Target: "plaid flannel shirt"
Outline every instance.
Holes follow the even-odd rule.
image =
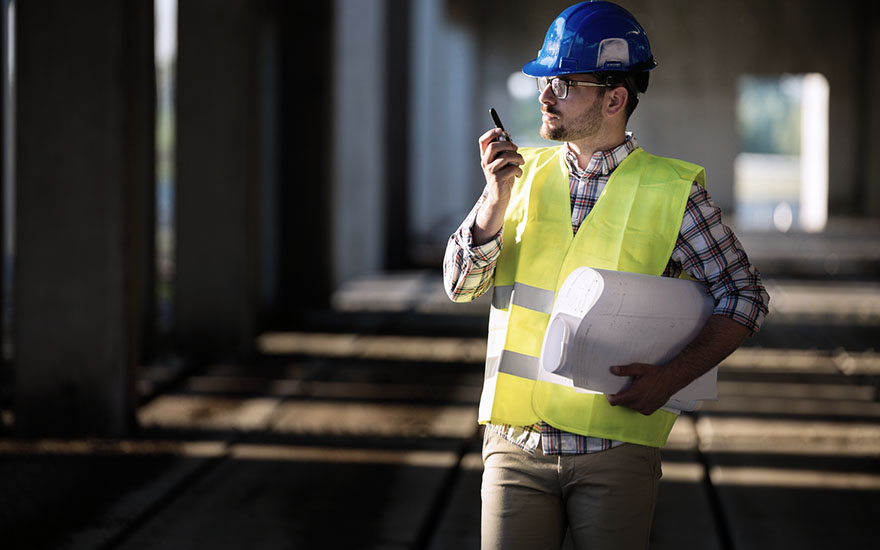
[[[768,310],[769,297],[761,282],[759,273],[749,262],[747,255],[733,232],[721,222],[721,210],[715,206],[706,190],[694,181],[690,192],[677,241],[663,276],[676,277],[684,272],[707,285],[716,302],[714,313],[733,319],[755,332],[759,329]],[[492,285],[494,270],[502,245],[501,231],[492,240],[480,246],[473,246],[471,230],[478,210],[484,198],[485,191],[470,213],[448,242],[444,263],[444,282],[447,294],[454,301],[470,301],[485,293]],[[575,155],[565,143],[565,156],[570,172],[570,191],[573,232],[577,232],[586,215],[592,210],[612,172],[638,145],[635,137],[628,133],[625,142],[614,149],[594,153],[585,170],[580,169]],[[533,426],[492,425],[491,428],[525,451],[532,452],[541,444],[543,452],[548,455],[579,454],[601,451],[622,443],[615,441],[564,432],[542,422]]]

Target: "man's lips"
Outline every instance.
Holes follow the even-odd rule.
[[[542,121],[546,122],[554,120],[559,118],[558,115],[547,110],[543,110],[542,113]]]

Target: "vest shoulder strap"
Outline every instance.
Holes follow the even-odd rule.
[[[703,167],[689,162],[673,158],[663,157],[650,154],[639,148],[628,156],[627,159],[641,151],[636,158],[640,157],[651,164],[653,175],[662,181],[667,181],[682,180],[691,183],[695,181],[701,186],[705,188],[705,171]]]

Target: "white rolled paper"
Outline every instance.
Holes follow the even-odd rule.
[[[611,375],[610,367],[638,362],[663,365],[679,353],[699,332],[714,310],[714,301],[700,282],[596,269],[584,267],[576,270],[566,279],[557,295],[542,345],[541,365],[547,372],[570,379],[576,391],[616,394],[628,385],[630,378]],[[692,409],[697,400],[716,399],[717,366],[673,396],[668,407],[675,409]]]

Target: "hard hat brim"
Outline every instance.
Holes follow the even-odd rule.
[[[581,69],[567,70],[548,66],[539,62],[539,58],[535,58],[525,64],[522,68],[522,72],[527,76],[536,78],[543,77],[563,76],[570,74],[588,74],[598,72],[619,72],[623,73],[638,72],[644,72],[653,70],[658,64],[652,59],[644,66],[633,69],[623,69],[585,70]]]
[[[536,78],[543,77],[561,76],[568,74],[573,74],[573,72],[547,66],[538,62],[538,57],[528,62],[523,66],[522,71],[525,75]]]

